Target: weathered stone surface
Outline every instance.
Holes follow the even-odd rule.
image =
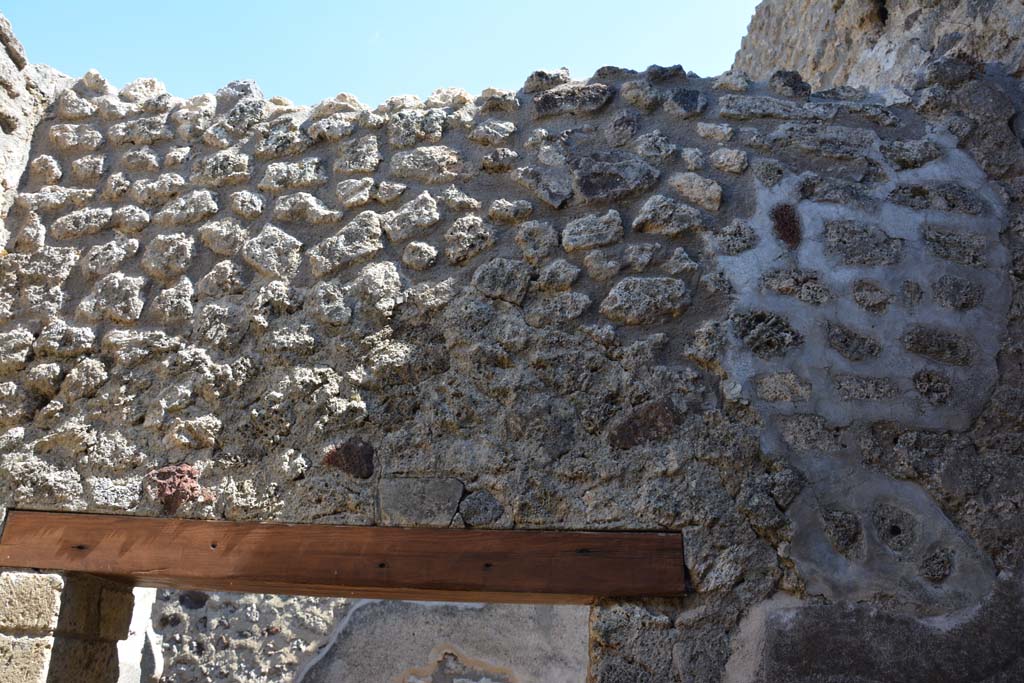
[[[903,247],[903,240],[889,237],[883,230],[853,221],[845,220],[828,221],[825,226],[825,250],[827,254],[837,256],[843,264],[865,266],[890,265],[897,263],[900,259]]]
[[[448,245],[445,250],[446,257],[451,263],[460,264],[470,259],[493,245],[494,238],[493,233],[486,223],[477,216],[465,216],[456,220],[446,232],[444,236]]]
[[[709,159],[713,167],[720,171],[737,174],[743,173],[748,168],[748,161],[747,154],[741,150],[721,148],[716,150],[710,155]]]
[[[529,201],[523,200],[519,200],[511,201],[503,199],[496,199],[488,209],[488,216],[492,221],[508,223],[519,223],[529,218],[533,211],[533,206]]]
[[[609,86],[600,83],[586,84],[564,83],[547,89],[533,97],[536,118],[568,114],[574,115],[595,113],[605,107],[614,98],[614,91]]]
[[[584,293],[562,291],[531,301],[524,312],[524,318],[527,324],[538,328],[557,325],[577,319],[589,308],[592,302],[591,298]]]
[[[254,220],[262,213],[264,202],[260,196],[251,192],[242,190],[232,193],[229,198],[229,205],[232,211],[240,217],[249,220]]]
[[[118,271],[105,276],[96,282],[90,294],[81,300],[78,310],[79,314],[89,320],[107,319],[114,322],[131,323],[140,317],[144,303],[140,295],[145,281],[140,277],[129,277]]]
[[[215,93],[180,101],[149,80],[126,87],[124,100],[96,73],[70,85],[32,64],[18,69],[5,42],[0,54],[0,247],[0,506],[330,524],[670,530],[683,533],[693,600],[607,600],[594,607],[589,648],[591,679],[598,680],[758,680],[737,667],[764,651],[746,624],[800,594],[945,621],[976,613],[997,572],[1016,572],[1024,552],[1019,514],[1019,224],[1019,94],[1002,69],[949,55],[925,69],[906,106],[885,107],[874,94],[847,87],[807,95],[813,72],[757,84],[736,71],[711,81],[674,66],[637,72],[606,66],[585,84],[562,73],[532,76],[528,93],[440,89],[427,98],[393,97],[372,111],[344,93],[307,109],[238,81]],[[336,622],[361,603],[167,592],[157,611],[168,680],[307,680]],[[404,678],[560,680],[483,667],[480,654],[428,652]]]
[[[371,200],[374,185],[374,181],[372,177],[344,180],[338,183],[335,194],[339,202],[346,208],[351,208],[364,205]]]
[[[264,175],[258,184],[258,189],[273,194],[279,194],[290,190],[313,189],[327,182],[327,177],[321,166],[320,158],[308,158],[298,162],[274,162],[268,165]]]
[[[219,208],[214,194],[206,190],[196,190],[176,199],[159,211],[153,218],[157,224],[171,226],[190,225],[203,220],[215,214]]]
[[[986,259],[984,254],[986,246],[984,238],[980,235],[966,232],[947,231],[933,226],[925,225],[923,233],[925,245],[936,257],[948,260],[962,265],[979,267],[986,265]]]
[[[979,284],[963,277],[952,275],[943,275],[932,283],[932,291],[934,299],[942,306],[956,310],[966,310],[974,308],[981,304],[984,294],[984,288]]]
[[[886,94],[915,85],[920,70],[931,57],[954,51],[982,61],[1002,62],[1018,75],[1024,63],[1024,47],[1011,37],[1018,35],[1022,21],[1013,4],[991,3],[983,6],[960,3],[919,5],[858,0],[837,5],[823,0],[801,0],[797,2],[770,0],[759,4],[733,66],[762,81],[780,69],[796,70],[817,90],[846,85],[858,86]]]
[[[881,144],[881,151],[889,161],[899,169],[919,168],[925,164],[940,157],[942,152],[937,145],[927,140],[902,141],[896,140]]]
[[[6,608],[0,616],[0,632],[36,636],[50,636],[57,625],[61,605],[60,596],[64,583],[60,576],[55,574],[37,574],[25,572],[5,571],[0,577],[0,596]],[[23,680],[35,680],[30,677]]]
[[[148,494],[156,500],[168,514],[174,514],[181,506],[192,503],[212,502],[212,494],[198,483],[199,473],[195,467],[187,464],[169,466],[152,471],[146,475],[145,486]]]
[[[358,479],[364,480],[370,478],[374,471],[374,448],[368,443],[359,438],[355,437],[338,444],[332,445],[325,449],[324,458],[325,464],[337,468]]]
[[[300,251],[303,243],[275,226],[267,225],[254,237],[246,241],[241,248],[241,254],[246,262],[265,277],[289,279],[296,274],[300,264]]]
[[[758,680],[789,682],[823,679],[836,670],[860,680],[885,680],[895,675],[908,682],[943,680],[953,682],[1010,680],[1024,672],[1018,651],[1024,637],[1014,614],[1020,599],[1020,588],[1015,579],[1004,579],[976,612],[946,629],[898,612],[852,604],[805,606],[777,609],[770,612],[765,625],[765,647]]]
[[[679,88],[671,91],[664,100],[664,107],[667,112],[686,119],[698,116],[707,109],[708,101],[705,95],[701,91],[683,88]]]
[[[516,130],[515,124],[513,122],[490,119],[478,125],[469,133],[468,138],[473,141],[485,145],[497,145],[505,143]]]
[[[630,276],[622,279],[614,286],[600,305],[601,314],[614,322],[631,325],[658,323],[682,314],[690,303],[690,295],[684,282],[675,278],[655,277],[635,277]]]
[[[533,72],[528,77],[523,87],[523,91],[528,94],[547,90],[559,85],[567,83],[571,80],[568,69],[564,67],[555,71],[539,70]]]
[[[673,174],[668,180],[669,185],[686,201],[710,211],[718,211],[722,201],[722,187],[715,181],[691,172]]]
[[[908,351],[945,364],[963,366],[971,364],[974,356],[974,351],[972,345],[964,335],[941,328],[922,325],[913,325],[902,335],[902,343]]]
[[[767,291],[786,296],[792,296],[805,303],[817,305],[827,302],[832,296],[827,286],[822,283],[818,273],[809,271],[791,270],[775,270],[767,272],[762,276],[761,284]]]
[[[614,210],[610,210],[602,216],[594,214],[589,214],[571,221],[563,228],[561,240],[563,249],[567,252],[586,250],[619,242],[623,236],[623,227],[619,213]]]
[[[326,277],[334,274],[350,264],[368,258],[383,248],[382,235],[382,221],[379,215],[370,211],[364,211],[351,220],[334,235],[314,247],[310,252],[310,265],[314,277]]]
[[[495,258],[478,268],[475,272],[473,278],[473,284],[482,293],[487,296],[499,299],[515,304],[520,304],[526,294],[530,276],[530,267],[521,261],[502,258]]]
[[[53,222],[50,233],[55,239],[72,239],[98,233],[109,226],[113,212],[111,208],[86,208],[75,211],[60,218]]]
[[[463,491],[463,484],[455,478],[385,478],[380,481],[380,501],[383,524],[394,526],[404,526],[415,525],[422,526],[447,527],[458,510]]]
[[[572,171],[573,185],[577,195],[588,201],[611,201],[621,199],[651,188],[657,181],[660,175],[659,171],[638,157],[618,152],[607,152],[574,159],[569,164]]]
[[[574,606],[538,606],[487,604],[468,607],[451,603],[431,603],[368,601],[345,613],[348,624],[303,678],[309,683],[353,683],[380,678],[384,680],[421,680],[442,683],[468,682],[487,683],[582,681],[586,675],[587,609]],[[488,630],[496,622],[503,625],[501,638],[495,638]],[[386,649],[375,646],[381,642],[394,643]],[[473,492],[465,500],[463,505],[481,492]],[[519,655],[526,650],[532,655],[525,659]]]
[[[5,663],[4,671],[0,673],[0,683],[13,683],[32,682],[45,680],[46,673],[48,669],[53,642],[51,638],[41,637],[15,637],[0,633],[0,660]]]
[[[197,229],[197,234],[202,244],[218,255],[231,256],[237,253],[248,236],[247,232],[236,219],[229,218],[217,221],[212,221],[201,226]]]
[[[763,358],[783,355],[792,348],[802,345],[803,341],[802,335],[791,327],[784,317],[764,311],[751,311],[734,315],[732,319],[733,328],[736,335],[750,351]]]
[[[445,146],[429,146],[396,153],[390,161],[391,171],[396,178],[413,180],[433,184],[448,182],[456,179],[461,169],[461,161],[457,151]]]
[[[340,211],[332,210],[312,194],[305,192],[299,192],[292,194],[284,195],[276,199],[271,215],[272,219],[279,222],[299,222],[307,224],[316,225],[335,223],[339,221],[344,214]]]
[[[195,184],[213,187],[219,187],[247,182],[251,176],[250,161],[248,155],[230,150],[225,150],[194,162],[190,181]]]
[[[414,199],[408,202],[396,211],[392,211],[382,216],[382,225],[390,241],[395,243],[404,241],[418,234],[424,233],[440,219],[437,202],[429,192],[424,191]]]
[[[787,97],[804,97],[810,95],[811,91],[810,85],[806,83],[797,71],[778,70],[772,74],[768,81],[768,87],[775,93]]]
[[[632,224],[633,230],[671,237],[675,237],[687,232],[701,229],[704,225],[700,212],[692,207],[682,204],[662,195],[652,195],[643,205]]]
[[[405,265],[413,270],[418,271],[426,270],[433,266],[436,262],[438,253],[437,249],[428,243],[420,242],[410,242],[404,248],[402,254],[402,260]]]
[[[609,427],[609,442],[614,448],[628,449],[641,444],[664,439],[673,433],[682,420],[682,415],[669,397],[651,401],[623,416]]]
[[[946,182],[931,185],[899,185],[890,193],[889,200],[897,204],[919,210],[930,210],[965,213],[971,215],[982,214],[987,206],[966,187],[954,182]]]
[[[352,173],[361,174],[371,173],[376,170],[383,158],[380,154],[377,137],[373,135],[368,135],[363,137],[344,143],[339,150],[333,169],[336,174]]]
[[[560,174],[550,170],[531,167],[522,167],[515,170],[512,175],[516,182],[535,193],[537,197],[553,208],[562,208],[573,195],[573,189],[571,179],[568,174]]]
[[[828,345],[850,361],[863,361],[878,356],[881,350],[879,343],[875,338],[858,332],[846,326],[836,323],[828,323],[826,336]]]

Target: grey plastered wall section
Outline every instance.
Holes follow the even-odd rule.
[[[738,72],[707,80],[676,68],[604,69],[582,82],[562,71],[534,73],[520,91],[441,89],[425,100],[399,96],[372,110],[345,94],[306,108],[264,95],[247,81],[183,101],[149,78],[117,90],[93,72],[60,93],[33,134],[29,164],[5,223],[11,233],[0,269],[0,501],[37,508],[317,523],[585,529],[676,529],[684,535],[693,596],[682,600],[601,604],[590,615],[590,678],[596,681],[812,680],[821,671],[785,661],[787,637],[822,638],[821,620],[845,618],[850,600],[881,610],[878,638],[860,651],[865,671],[885,671],[887,625],[929,624],[987,634],[993,596],[1018,598],[1021,535],[1019,221],[1021,150],[1008,122],[1018,104],[1017,83],[946,61],[933,64],[908,106],[891,107],[850,88],[814,94],[795,73],[754,84]],[[167,681],[242,664],[209,664],[248,635],[223,632],[199,656],[165,640],[180,665],[164,667]],[[175,630],[198,596],[163,597],[160,627]],[[914,631],[923,653],[947,642],[923,626]],[[929,674],[974,681],[944,658]],[[317,624],[295,649],[309,652],[326,629]],[[272,675],[294,673],[300,657],[280,658]],[[1021,661],[997,656],[985,671],[1006,672]],[[1019,631],[1010,630],[1006,649],[1019,652]]]

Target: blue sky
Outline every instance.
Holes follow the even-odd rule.
[[[117,86],[144,75],[163,80],[173,94],[184,97],[213,91],[233,79],[256,79],[268,96],[280,95],[302,104],[311,104],[345,90],[374,105],[395,94],[425,95],[437,87],[458,86],[476,94],[486,87],[519,88],[531,70],[567,66],[575,77],[587,77],[603,64],[642,69],[651,64],[679,64],[702,75],[714,75],[728,69],[758,0],[569,1],[505,0],[374,1],[278,0],[223,1],[171,0],[164,2],[141,0],[8,0],[3,9],[33,62],[45,62],[75,77],[94,67]]]

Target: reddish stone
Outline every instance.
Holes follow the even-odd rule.
[[[796,250],[800,245],[802,237],[802,231],[799,217],[794,206],[790,204],[776,204],[769,213],[773,223],[773,230],[777,238],[792,250]]]
[[[340,444],[330,446],[325,450],[324,463],[332,467],[336,467],[358,479],[369,479],[374,473],[374,449],[372,445],[357,437],[353,437]]]
[[[191,502],[213,502],[215,498],[212,492],[202,487],[198,481],[199,471],[192,465],[183,463],[176,465],[169,465],[149,472],[146,476],[146,486],[154,498],[162,504],[165,513],[174,515],[183,504]]]

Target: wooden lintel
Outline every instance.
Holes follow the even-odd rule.
[[[254,523],[9,510],[0,540],[0,567],[25,568],[94,574],[142,586],[205,590],[398,599],[527,603],[588,603],[599,597],[637,597],[680,596],[684,591],[682,534],[651,532],[584,532],[363,527]]]

